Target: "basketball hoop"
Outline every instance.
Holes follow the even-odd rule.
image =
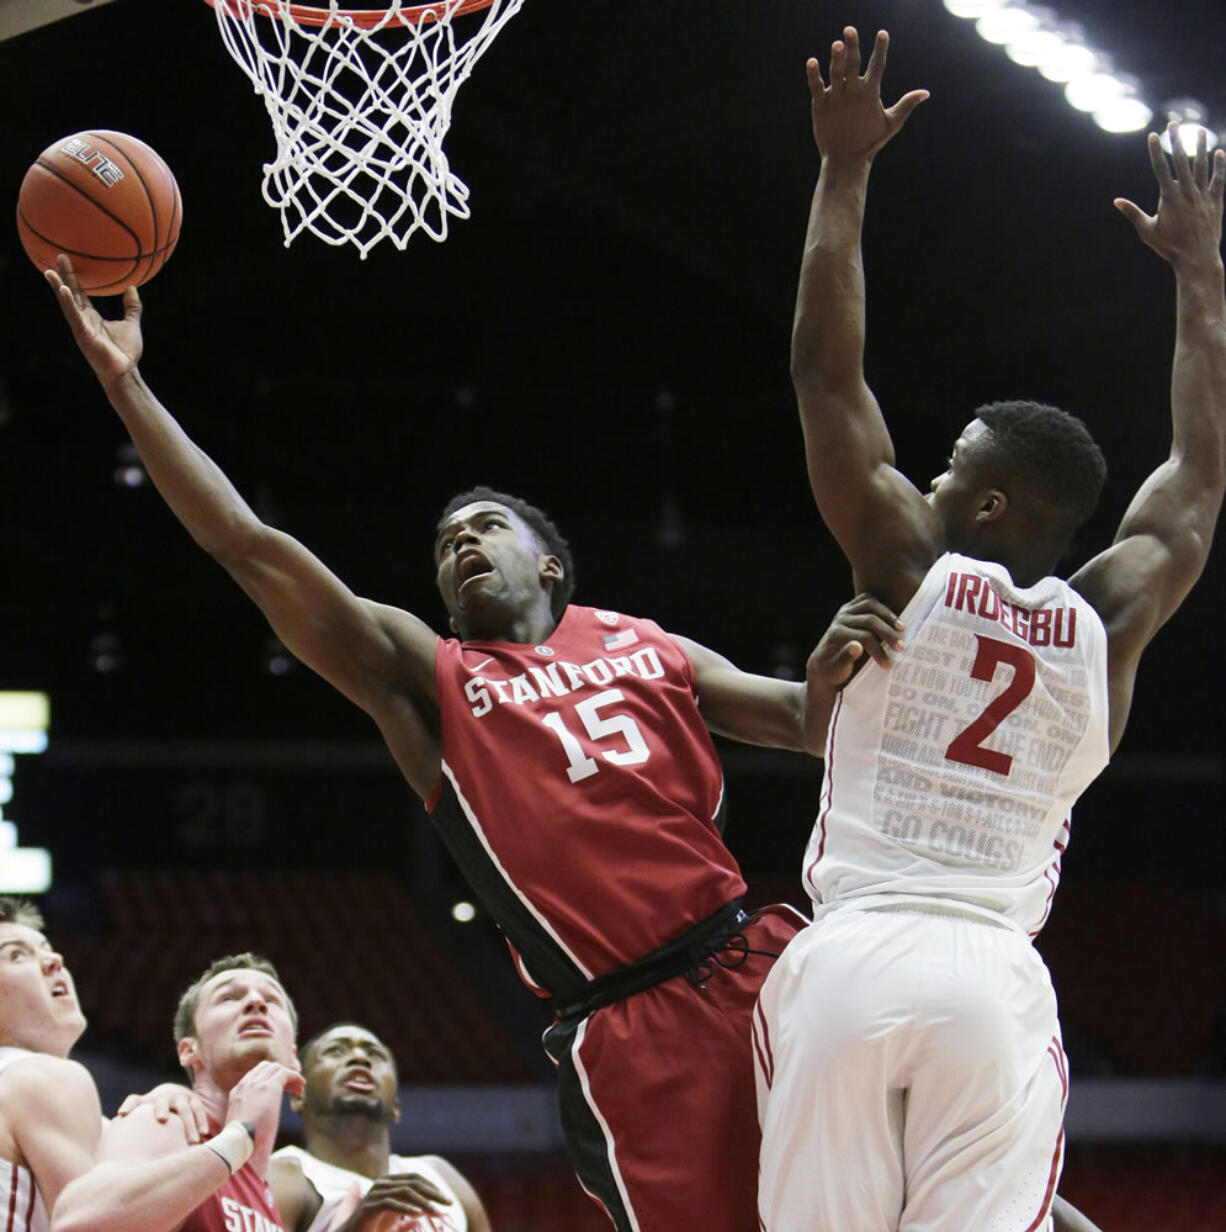
[[[443,147],[456,94],[489,44],[522,5],[523,0],[445,0],[411,5],[394,0],[383,8],[354,10],[306,5],[284,0],[205,0],[213,7],[225,45],[265,102],[276,140],[276,158],[264,165],[263,196],[281,215],[286,247],[305,230],[331,245],[355,244],[363,260],[374,245],[387,237],[402,251],[418,229],[440,242],[446,239],[449,218],[468,219],[468,188],[450,169]]]

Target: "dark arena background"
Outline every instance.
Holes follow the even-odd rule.
[[[446,149],[473,208],[440,245],[419,234],[403,253],[384,243],[366,260],[304,236],[287,249],[259,185],[273,142],[264,108],[226,52],[204,0],[0,0],[0,199],[15,204],[24,169],[57,137],[94,127],[130,132],[157,148],[176,173],[185,202],[182,240],[168,265],[145,289],[145,372],[155,389],[264,517],[301,538],[360,593],[408,608],[443,629],[431,558],[433,524],[449,495],[478,482],[521,493],[553,514],[576,552],[579,601],[650,616],[759,672],[795,675],[852,583],[810,500],[787,367],[792,298],[816,161],[803,67],[849,24],[892,32],[886,98],[923,85],[932,95],[875,165],[866,232],[869,378],[889,418],[903,470],[926,484],[976,405],[1005,396],[1054,401],[1088,420],[1112,466],[1106,493],[1070,567],[1109,541],[1131,493],[1168,449],[1173,279],[1111,205],[1122,194],[1151,210],[1157,198],[1141,132],[1109,133],[936,0],[527,0],[460,89]],[[51,700],[47,750],[6,760],[0,875],[18,847],[50,851],[54,880],[37,898],[78,981],[91,1025],[76,1055],[97,1075],[109,1112],[125,1093],[176,1074],[169,1027],[176,993],[216,954],[253,947],[274,958],[299,1003],[304,1034],[349,1016],[385,1035],[402,1065],[402,1150],[447,1154],[472,1177],[499,1232],[573,1232],[606,1226],[566,1166],[540,1036],[545,1012],[515,978],[499,935],[469,894],[368,720],[274,643],[259,613],[183,532],[149,485],[11,225],[0,245],[4,327],[0,337],[0,690],[44,692]],[[1223,555],[1219,544],[1198,587],[1146,655],[1125,743],[1078,809],[1053,916],[1039,942],[1057,984],[1072,1075],[1064,1193],[1108,1232],[1226,1228],[1226,841],[1223,837]],[[1110,56],[1161,127],[1175,103],[1226,130],[1226,9],[1216,0],[1052,0],[1052,10]],[[730,809],[727,840],[748,874],[753,901],[803,900],[798,871],[820,784],[820,762],[723,744]]]

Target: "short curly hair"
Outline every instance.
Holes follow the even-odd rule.
[[[1095,512],[1107,476],[1106,458],[1081,419],[1056,407],[1032,401],[1016,400],[995,402],[978,408],[974,414],[991,430],[991,457],[1002,472],[1026,485],[1059,515],[1070,531],[1077,529]]]
[[[550,517],[542,510],[518,497],[481,485],[451,497],[443,511],[436,526],[437,532],[455,512],[469,504],[485,501],[502,505],[511,511],[530,528],[546,552],[558,558],[562,565],[563,577],[553,585],[551,592],[551,611],[555,620],[559,620],[573,596],[575,589],[575,569],[569,544]]]

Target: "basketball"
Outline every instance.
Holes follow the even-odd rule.
[[[152,148],[132,136],[107,130],[94,130],[68,136],[50,145],[27,171],[19,191],[17,222],[21,245],[39,270],[54,269],[59,252],[70,256],[82,290],[91,294],[118,294],[127,286],[144,284],[161,269],[177,244],[183,214],[179,189],[170,168]]]
[[[418,1217],[393,1211],[384,1210],[376,1212],[362,1220],[358,1228],[358,1232],[419,1232],[437,1227],[438,1223],[426,1214]]]

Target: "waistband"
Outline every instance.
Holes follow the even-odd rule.
[[[751,952],[742,931],[752,918],[742,910],[742,899],[734,899],[710,917],[694,925],[640,960],[594,978],[570,995],[550,998],[550,1005],[558,1022],[576,1021],[601,1008],[684,974],[696,984],[709,977],[714,966],[739,967]],[[724,962],[716,956],[724,949],[732,949],[735,956]]]

